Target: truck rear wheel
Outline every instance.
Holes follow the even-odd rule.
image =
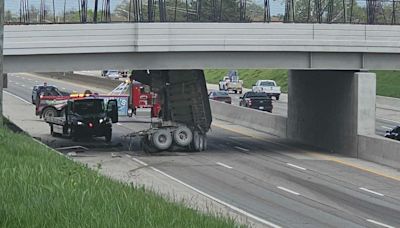
[[[278,101],[280,96],[278,95],[274,97],[276,97],[276,101],[277,99]]]
[[[57,110],[53,109],[55,108],[47,107],[49,108],[45,108],[42,113],[43,118],[46,119],[46,117],[57,117],[58,115]]]
[[[195,152],[199,152],[201,148],[200,147],[200,135],[198,131],[194,131],[193,133],[193,137],[192,141],[190,145],[190,150]]]
[[[191,130],[188,127],[184,126],[180,126],[175,130],[173,134],[174,138],[174,142],[178,145],[183,147],[188,146],[191,142],[193,138],[193,134]]]
[[[165,129],[158,129],[152,136],[152,140],[153,144],[157,149],[162,150],[167,150],[172,144],[172,137],[171,132]]]

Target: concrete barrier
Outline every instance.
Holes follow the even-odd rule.
[[[118,86],[123,81],[115,80],[110,80],[110,79],[91,76],[86,75],[76,74],[68,72],[66,73],[57,72],[54,72],[50,73],[41,73],[38,75],[42,76],[56,79],[61,80],[73,82],[77,83],[81,83],[85,85],[111,90]]]
[[[358,135],[358,158],[389,166],[400,170],[400,142],[394,140],[376,136]]]
[[[258,130],[266,132],[281,137],[286,137],[286,124],[287,118],[285,117],[270,113],[261,111],[228,104],[221,102],[210,100],[210,102],[213,118],[219,119],[252,128]]]

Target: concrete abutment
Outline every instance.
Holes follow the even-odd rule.
[[[328,151],[356,157],[358,157],[358,135],[371,135],[375,134],[375,112],[376,90],[376,78],[375,73],[351,71],[327,70],[290,70],[289,75],[287,134],[288,138],[301,143],[318,147]]]

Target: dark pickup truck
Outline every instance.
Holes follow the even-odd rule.
[[[81,99],[68,100],[67,105],[60,117],[45,117],[45,121],[49,124],[51,136],[63,135],[71,137],[74,141],[84,137],[105,137],[106,142],[111,141],[112,135],[112,123],[118,122],[118,109],[116,100],[109,100],[105,108],[104,99],[92,97],[85,97]]]
[[[265,93],[259,92],[246,92],[240,99],[239,105],[245,107],[247,107],[264,111],[271,112],[272,112],[273,107],[272,103],[272,99]]]

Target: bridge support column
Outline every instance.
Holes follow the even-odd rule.
[[[312,145],[333,152],[347,155],[357,157],[358,134],[375,134],[375,111],[376,89],[376,80],[375,73],[350,71],[310,70],[291,70],[289,73],[288,111],[287,134],[288,138],[305,144]]]

